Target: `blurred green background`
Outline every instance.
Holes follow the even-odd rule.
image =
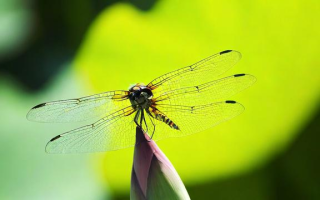
[[[133,148],[107,153],[68,155],[49,155],[44,152],[45,145],[53,136],[85,124],[81,123],[65,124],[53,124],[33,123],[26,120],[25,115],[32,106],[42,102],[79,97],[105,91],[128,88],[130,84],[141,82],[146,83],[165,73],[194,63],[208,56],[226,49],[239,50],[244,57],[226,76],[237,73],[248,73],[257,76],[257,83],[247,90],[231,98],[244,104],[247,110],[239,117],[204,132],[186,137],[159,141],[158,145],[169,158],[182,178],[192,199],[253,199],[258,200],[281,199],[320,199],[320,100],[320,4],[318,0],[268,1],[257,0],[229,1],[202,0],[198,1],[158,0],[72,0],[65,1],[32,0],[0,0],[0,157],[0,199],[69,199],[129,199],[130,177],[133,153]]]

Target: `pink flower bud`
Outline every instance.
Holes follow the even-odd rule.
[[[186,189],[174,167],[153,140],[150,140],[149,136],[142,131],[138,126],[136,129],[136,142],[134,154],[134,161],[132,170],[131,183],[131,187],[130,200],[156,200],[160,199],[165,200],[186,200],[190,199]]]

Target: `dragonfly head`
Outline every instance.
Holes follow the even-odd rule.
[[[129,97],[130,100],[132,105],[137,105],[143,108],[144,108],[148,107],[150,103],[153,96],[153,94],[151,90],[143,84],[139,83],[133,86],[129,89],[130,94]]]

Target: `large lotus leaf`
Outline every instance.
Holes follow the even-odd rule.
[[[213,1],[209,0],[195,1],[161,0],[151,11],[141,12],[126,4],[117,4],[103,11],[90,28],[74,62],[76,70],[85,87],[92,88],[87,93],[94,93],[118,89],[127,89],[130,84],[139,82],[146,83],[165,73],[194,63],[210,55],[226,49],[236,49],[244,55],[242,59],[227,75],[244,72],[257,76],[257,84],[230,99],[239,101],[246,107],[246,111],[239,117],[204,132],[187,137],[163,140],[157,143],[169,158],[186,184],[193,184],[197,182],[224,177],[243,172],[266,162],[274,155],[284,150],[295,137],[298,131],[312,115],[320,93],[319,41],[320,29],[317,23],[320,19],[316,0],[300,1],[295,0],[291,1]],[[112,187],[120,190],[129,188],[133,152],[132,148],[106,154],[99,164],[103,164],[102,173]]]

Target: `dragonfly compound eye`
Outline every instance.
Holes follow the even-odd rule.
[[[153,96],[153,95],[152,91],[148,88],[145,88],[141,90],[141,92],[147,99],[151,99]]]

